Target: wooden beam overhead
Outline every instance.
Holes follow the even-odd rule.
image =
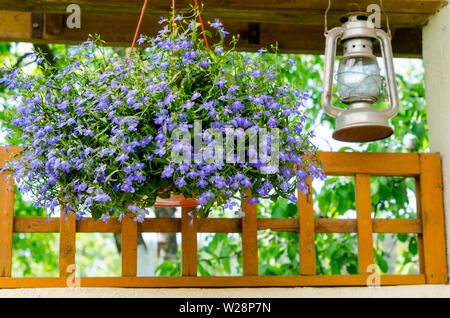
[[[137,20],[137,16],[114,16],[82,15],[81,29],[69,29],[65,24],[66,16],[59,14],[44,14],[42,38],[33,38],[31,35],[32,13],[26,12],[0,11],[0,41],[17,42],[51,43],[78,44],[86,40],[90,34],[100,34],[102,39],[106,41],[108,46],[130,46],[135,31]],[[265,23],[249,23],[223,20],[225,29],[232,34],[240,34],[239,49],[245,51],[256,51],[263,47],[268,48],[273,44],[277,43],[281,53],[294,53],[323,54],[325,41],[323,33],[323,26],[317,25],[312,25]],[[394,55],[398,57],[421,57],[421,29],[406,28],[393,30],[393,38],[392,42]],[[159,18],[146,15],[141,26],[140,33],[152,36],[156,35],[161,26],[157,22]],[[258,28],[258,37],[251,36],[253,28]]]
[[[207,19],[217,18],[223,20],[239,22],[248,22],[290,24],[312,25],[323,26],[324,14],[328,4],[328,0],[292,0],[288,1],[278,0],[265,1],[255,0],[203,0],[204,7],[203,12]],[[390,17],[391,28],[408,28],[421,27],[431,15],[435,13],[446,1],[442,0],[385,0],[383,4],[386,14]],[[130,16],[138,16],[140,12],[143,2],[142,0],[77,0],[76,4],[80,6],[82,14],[87,15]],[[5,10],[29,12],[57,13],[64,14],[68,5],[74,2],[70,0],[62,0],[58,1],[50,0],[0,0],[0,10]],[[350,1],[342,0],[333,0],[328,16],[330,26],[339,24],[339,18],[344,14],[351,11],[365,11],[368,5],[379,1],[369,0]],[[163,0],[152,0],[149,4],[145,16],[156,17],[167,15],[171,9],[171,1]],[[190,0],[177,0],[176,7],[179,12],[187,12],[194,1]]]
[[[86,40],[90,34],[98,33],[110,46],[129,46],[134,34],[137,21],[143,4],[143,0],[76,0],[81,10],[81,29],[68,29],[65,22],[68,15],[67,6],[75,2],[71,0],[0,0],[0,41],[19,41],[41,43],[54,43],[77,44]],[[231,34],[241,34],[239,50],[254,51],[278,42],[279,50],[284,53],[300,53],[323,54],[324,48],[324,15],[329,0],[225,0],[203,0],[203,10],[204,20],[209,21],[220,19]],[[389,18],[390,26],[394,34],[392,42],[394,55],[398,57],[422,57],[422,37],[421,28],[434,13],[445,4],[446,0],[383,0],[383,8]],[[349,11],[365,11],[368,5],[380,2],[373,0],[332,0],[328,18],[328,28],[340,25],[339,18]],[[147,8],[141,32],[150,35],[155,35],[160,26],[157,22],[161,16],[167,16],[171,9],[171,2],[166,0],[151,0]],[[31,32],[31,13],[43,13],[43,32]],[[178,0],[175,7],[179,13],[187,13],[194,2],[190,0]],[[382,22],[385,29],[385,18],[382,14]],[[258,36],[252,36],[256,31]]]

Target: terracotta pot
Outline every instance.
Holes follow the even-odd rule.
[[[158,197],[153,205],[155,207],[194,207],[199,205],[196,199],[194,198],[188,198],[186,199],[183,194],[177,195],[171,194],[170,198],[166,198],[168,199]]]

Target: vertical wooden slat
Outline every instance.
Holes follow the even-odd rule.
[[[60,218],[60,239],[59,262],[59,269],[60,277],[67,277],[73,274],[73,270],[68,269],[69,266],[74,266],[75,262],[75,253],[76,249],[75,245],[76,235],[76,219],[75,214],[70,213],[66,215],[62,214]],[[61,212],[65,208],[61,206]]]
[[[137,273],[137,246],[138,226],[137,221],[133,220],[133,216],[128,213],[122,218],[121,231],[121,237],[122,269],[122,276],[136,277]]]
[[[420,183],[422,191],[420,191],[422,208],[422,216],[423,238],[425,268],[426,282],[432,284],[444,284],[448,282],[445,238],[445,230],[442,188],[441,169],[440,157],[435,154],[420,154],[420,164],[421,168]]]
[[[370,175],[366,174],[355,174],[355,181],[356,202],[357,220],[358,241],[359,271],[360,274],[371,272],[369,266],[374,264],[373,238],[373,234],[371,214],[371,202],[370,179]]]
[[[190,207],[182,207],[181,234],[182,232],[182,276],[197,276],[197,254],[198,256],[197,247],[197,225],[196,208]]]
[[[308,198],[298,189],[298,209],[299,231],[300,262],[300,274],[305,275],[312,275],[316,274],[315,238],[315,229],[314,216],[312,192],[310,179],[308,179],[308,185],[311,194],[308,203]]]
[[[243,271],[243,276],[254,276],[258,275],[258,256],[257,233],[257,213],[256,204],[251,205],[247,201],[252,197],[250,189],[246,189],[247,197],[242,202],[242,211],[245,213],[241,220],[242,224],[242,249]]]
[[[416,177],[415,178],[415,186],[416,208],[416,217],[418,220],[422,220],[422,207],[421,196],[420,177],[418,176]],[[419,272],[424,275],[425,271],[424,253],[423,246],[423,234],[418,232],[417,237],[418,250],[419,262]]]
[[[14,194],[14,180],[11,175],[7,181],[5,178],[11,172],[5,172],[0,175],[0,277],[11,277],[12,259],[13,235]]]

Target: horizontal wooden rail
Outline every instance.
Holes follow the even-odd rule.
[[[438,154],[382,153],[318,152],[327,175],[342,176],[353,176],[355,180],[356,219],[332,218],[318,218],[314,216],[313,204],[299,191],[298,214],[296,218],[267,218],[257,217],[256,206],[243,203],[242,208],[245,213],[244,218],[216,218],[198,219],[194,210],[183,210],[182,218],[147,218],[141,223],[137,223],[128,216],[121,223],[117,217],[111,217],[106,223],[88,218],[76,221],[73,215],[67,223],[58,218],[13,216],[14,191],[6,192],[6,187],[12,185],[14,180],[0,182],[1,211],[0,260],[0,288],[39,287],[69,287],[68,279],[74,278],[70,269],[75,260],[75,233],[122,233],[122,277],[80,277],[80,285],[86,287],[233,287],[308,286],[366,286],[372,278],[370,268],[374,260],[372,237],[374,233],[408,233],[417,234],[420,273],[416,275],[382,275],[378,276],[380,285],[424,284],[428,283],[441,284],[447,282],[446,254],[440,159]],[[60,277],[50,278],[11,278],[12,233],[60,233]],[[242,258],[244,275],[228,277],[197,277],[197,233],[242,233]],[[182,277],[137,277],[137,233],[182,233]],[[414,177],[416,186],[417,217],[409,219],[372,219],[370,176],[391,176]],[[259,276],[257,241],[257,232],[265,230],[298,233],[300,258],[300,275],[286,276]],[[316,275],[316,264],[315,235],[324,233],[357,233],[358,243],[359,275]],[[9,152],[0,151],[0,168],[11,154],[20,152],[20,148],[9,148]],[[1,178],[11,171],[4,171]]]
[[[357,275],[337,275],[273,276],[207,276],[194,277],[190,276],[170,277],[80,277],[80,287],[134,287],[138,288],[151,287],[284,287],[307,286],[367,286],[370,279],[369,275],[365,274]],[[37,288],[68,287],[68,279],[56,277],[30,277],[26,278],[0,278],[0,288]],[[380,275],[380,285],[416,285],[425,283],[425,275],[421,274],[415,275]]]
[[[370,153],[348,152],[319,152],[317,153],[323,165],[325,173],[329,175],[349,176],[361,173],[377,176],[411,176],[420,175],[421,172],[419,158],[421,154],[413,153]],[[0,151],[0,168],[2,168],[6,160],[9,159],[12,153],[20,153],[21,147],[9,147],[8,152]]]
[[[348,176],[358,174],[369,174],[375,176],[414,176],[420,174],[419,154],[415,153],[378,153],[334,152],[319,152],[319,157],[324,167],[325,173],[328,175]]]
[[[13,232],[18,233],[55,233],[59,232],[59,218],[53,218],[47,223],[47,217],[14,217],[13,228]],[[422,233],[421,226],[421,221],[418,219],[372,219],[373,233]],[[198,219],[198,233],[241,233],[241,220],[238,218],[212,218],[210,219]],[[319,218],[314,220],[315,233],[357,233],[357,219],[337,219]],[[158,233],[172,233],[181,232],[181,219],[177,218],[148,218],[142,223],[138,224],[138,232],[143,233],[149,232]],[[110,218],[107,224],[100,220],[95,221],[91,218],[87,218],[83,220],[76,221],[76,231],[79,233],[121,233],[121,224],[117,218]],[[299,232],[298,219],[288,218],[284,219],[278,218],[257,218],[257,230],[270,230],[278,232]]]

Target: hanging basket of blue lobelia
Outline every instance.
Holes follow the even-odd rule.
[[[20,191],[31,195],[38,205],[47,208],[52,214],[59,205],[67,206],[66,213],[76,213],[78,218],[91,214],[94,218],[106,221],[109,216],[133,213],[137,221],[142,221],[148,207],[154,205],[157,199],[178,195],[197,200],[199,216],[206,216],[214,205],[229,209],[239,209],[238,201],[246,196],[246,189],[251,188],[251,205],[261,198],[276,200],[281,197],[296,201],[296,188],[308,194],[307,179],[325,178],[311,141],[312,134],[305,130],[304,103],[308,95],[283,83],[277,76],[277,69],[265,62],[263,49],[254,54],[236,52],[237,37],[230,37],[218,20],[210,24],[211,33],[201,30],[197,11],[188,16],[160,20],[161,29],[156,37],[141,37],[138,41],[142,48],[134,51],[129,58],[121,58],[96,35],[76,48],[71,48],[57,57],[54,63],[49,63],[41,53],[34,54],[41,67],[36,75],[15,69],[4,69],[0,82],[15,93],[16,99],[7,106],[8,119],[4,124],[22,135],[23,150],[20,156],[10,161],[3,169],[12,169]],[[203,34],[219,39],[208,47]]]

